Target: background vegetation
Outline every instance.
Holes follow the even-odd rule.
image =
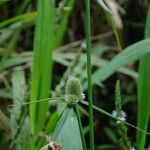
[[[147,0],[138,0],[134,1],[128,0],[82,0],[78,1],[72,0],[21,0],[0,0],[0,149],[31,150],[47,149],[55,146],[56,150],[62,149],[67,150],[108,150],[112,149],[116,150],[139,150],[150,149],[149,116],[150,118],[150,22],[150,2]]]

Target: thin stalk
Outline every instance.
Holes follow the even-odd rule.
[[[116,117],[104,110],[94,105],[92,105],[93,109],[96,110],[96,111],[102,113],[100,114],[104,114],[104,115],[117,121],[119,121],[125,125],[133,128],[137,130],[142,133],[147,134],[145,135],[150,135],[150,133],[144,130],[129,123],[125,121],[123,121]],[[81,101],[82,104],[89,106],[89,103],[85,101]]]
[[[83,150],[87,150],[84,136],[82,125],[80,117],[79,109],[78,108],[76,103],[75,108],[75,110],[78,122],[80,131],[81,138],[82,142]]]
[[[95,149],[94,146],[94,130],[93,115],[93,109],[92,104],[93,106],[92,93],[92,85],[91,70],[91,37],[90,22],[90,0],[86,0],[85,3],[86,1],[86,38],[87,54],[87,68],[88,84],[88,93],[89,109],[89,119],[90,135],[90,150],[94,150]]]
[[[48,102],[49,101],[49,104],[52,104],[53,105],[53,104],[56,104],[60,102],[64,102],[62,101],[63,98],[60,97],[57,97],[57,100],[54,100],[54,98],[46,98],[46,99],[35,100],[37,101],[31,102],[29,101],[29,102],[21,103],[21,105],[31,105],[31,104],[39,103],[40,102],[41,103],[41,102]],[[16,105],[8,105],[9,107],[12,107]],[[49,100],[50,100],[50,101]]]

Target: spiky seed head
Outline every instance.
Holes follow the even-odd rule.
[[[66,84],[66,94],[70,94],[79,95],[82,93],[82,89],[81,84],[79,80],[80,79],[78,79],[74,77],[69,77]]]
[[[80,82],[79,79],[78,79],[74,77],[69,77],[66,84],[65,93],[66,91],[65,96],[65,98],[67,102],[72,104],[78,102],[79,100],[83,100],[85,96],[84,95],[82,92],[82,87]]]

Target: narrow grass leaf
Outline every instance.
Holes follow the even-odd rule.
[[[6,71],[8,69],[17,65],[22,65],[26,63],[29,63],[29,65],[32,61],[32,52],[23,52],[25,53],[13,55],[12,57],[8,59],[0,65],[0,72]],[[76,54],[76,53],[67,52],[69,53],[65,54],[67,53],[56,52],[56,50],[53,54],[53,61],[54,61],[61,64],[65,66],[69,66],[70,64],[71,63],[67,60],[69,59],[73,60]],[[91,59],[92,59],[92,65],[98,67],[102,67],[108,64],[109,62],[110,61],[100,58],[94,54]],[[118,69],[117,70],[117,71],[129,76],[133,78],[137,79],[138,75],[137,72],[126,67],[122,67]],[[79,62],[82,62],[84,65],[86,62],[86,55],[82,53],[80,53],[80,57]]]
[[[55,14],[54,1],[50,0],[42,1],[44,0],[39,0],[38,3],[38,10],[36,26],[34,44],[33,66],[32,74],[31,95],[31,102],[33,102],[38,99],[41,99],[48,98],[51,85],[52,71],[52,52],[54,40],[54,29],[55,17],[54,19]],[[47,103],[35,103],[34,105],[30,105],[30,116],[31,128],[33,133],[38,132],[42,129],[45,123],[46,115],[46,114],[48,107]]]
[[[25,147],[29,147],[25,143],[27,140],[29,134],[29,129],[25,131],[24,128],[26,128],[26,113],[25,109],[23,109],[21,104],[25,101],[26,97],[26,92],[25,75],[23,69],[20,67],[16,67],[12,75],[12,80],[13,100],[14,106],[11,110],[11,115],[10,120],[11,130],[13,142],[11,144],[11,148],[13,148],[17,150],[21,150],[19,149],[25,150]],[[18,141],[22,141],[23,142],[18,142]]]
[[[120,51],[121,50],[122,50],[120,38],[119,33],[117,29],[116,25],[111,14],[108,12],[104,10],[105,14],[109,24],[111,25],[113,33],[114,33],[116,39],[117,45]]]
[[[28,13],[16,16],[4,21],[0,23],[0,28],[2,28],[11,24],[15,22],[26,20],[36,19],[34,18],[38,15],[37,14],[36,12],[30,12],[32,13]]]
[[[150,54],[148,54],[144,56],[140,59],[139,68],[139,72],[138,89],[138,115],[137,126],[142,129],[145,130],[147,130],[149,122],[150,114]],[[144,149],[146,141],[146,136],[145,134],[138,131],[137,132],[137,142],[136,140],[137,145],[137,149],[140,150]],[[149,4],[149,8],[148,8],[146,24],[145,29],[145,38],[150,38],[150,2]]]

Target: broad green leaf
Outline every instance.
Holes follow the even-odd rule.
[[[50,134],[51,136],[55,130],[55,129],[57,125],[57,123],[58,125],[60,121],[61,122],[63,118],[65,120],[68,114],[69,110],[65,109],[60,113],[57,112],[57,111],[51,115],[51,116],[45,128],[45,134],[48,135]],[[38,143],[37,145],[36,143],[36,149],[40,149],[43,145],[44,147],[44,143],[45,145],[47,141],[46,140],[44,136],[43,139],[42,137]]]
[[[77,118],[72,108],[71,110],[70,108],[69,112],[68,117],[67,117],[65,122],[56,139],[56,143],[57,142],[61,145],[64,150],[80,150],[84,149],[82,147],[82,142],[81,140],[79,127]]]

